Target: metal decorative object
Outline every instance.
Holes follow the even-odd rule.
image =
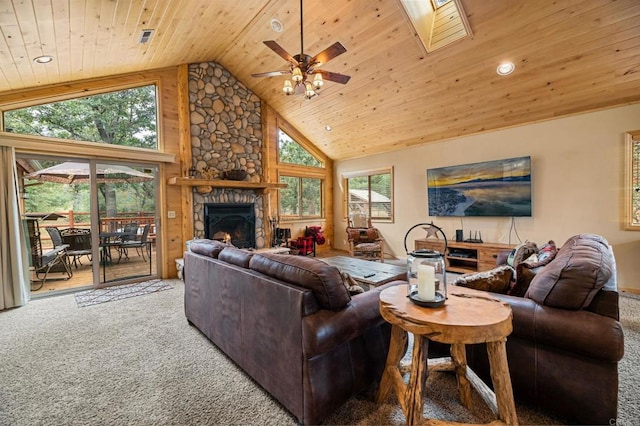
[[[420,223],[410,228],[405,235],[404,242],[405,249],[407,252],[407,278],[408,284],[407,295],[412,302],[420,306],[432,308],[443,306],[447,298],[446,268],[444,259],[447,249],[447,239],[442,229],[432,223]],[[412,230],[421,225],[428,232],[426,238],[430,236],[440,239],[438,234],[441,234],[444,242],[444,248],[442,253],[432,250],[422,249],[409,252],[407,246],[407,237]],[[429,225],[425,228],[423,225]]]

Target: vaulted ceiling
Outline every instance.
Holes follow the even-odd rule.
[[[352,76],[347,85],[327,82],[318,96],[306,101],[303,96],[285,96],[282,92],[283,77],[253,78],[250,74],[287,68],[285,61],[262,43],[272,39],[293,55],[300,52],[300,13],[298,0],[5,0],[0,3],[0,94],[18,89],[204,61],[218,61],[333,159],[346,159],[431,142],[640,101],[640,0],[489,0],[459,0],[474,35],[428,54],[421,44],[399,0],[305,0],[304,5],[304,51],[312,56],[339,40],[348,50],[320,68]],[[515,73],[504,77],[496,75],[496,66],[506,60],[516,64]],[[155,29],[149,44],[138,44],[142,29]],[[53,55],[54,62],[36,65],[31,59],[44,54]],[[270,23],[274,17],[283,24],[283,32],[274,32]]]

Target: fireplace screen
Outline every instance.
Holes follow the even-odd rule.
[[[233,203],[229,204],[223,203],[207,203],[205,206],[205,238],[218,240],[230,243],[239,248],[255,248],[255,213],[253,204]]]

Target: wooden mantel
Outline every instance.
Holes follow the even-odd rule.
[[[288,184],[282,183],[254,182],[226,180],[217,180],[201,179],[186,177],[169,177],[167,183],[171,185],[192,186],[199,187],[224,188],[229,188],[253,190],[259,190],[263,193],[266,193],[272,189],[286,188]]]

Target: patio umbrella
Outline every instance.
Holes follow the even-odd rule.
[[[89,183],[89,164],[77,162],[65,162],[60,164],[33,172],[23,177],[29,179],[41,181],[62,183],[63,184],[76,184]],[[98,183],[133,183],[152,180],[154,176],[123,165],[97,164],[96,169]]]

